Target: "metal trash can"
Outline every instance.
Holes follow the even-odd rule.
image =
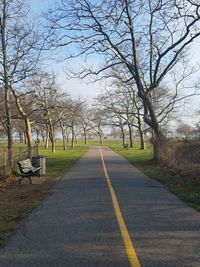
[[[36,156],[32,156],[32,165],[35,167],[41,167],[40,172],[39,170],[40,174],[41,175],[45,175],[46,173],[46,156],[42,155],[38,155]]]

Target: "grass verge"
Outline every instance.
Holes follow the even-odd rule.
[[[152,145],[148,145],[146,151],[140,149],[136,144],[136,148],[129,148],[128,150],[124,149],[115,143],[109,145],[113,150],[124,157],[132,164],[142,171],[145,174],[149,177],[163,184],[173,193],[189,205],[198,211],[200,211],[200,174],[181,175],[177,174],[178,175],[172,175],[169,169],[164,166],[157,163],[151,160],[153,155]]]
[[[44,150],[40,149],[40,154],[47,155],[47,175],[40,178],[45,178],[45,182],[37,184],[34,184],[34,177],[32,178],[33,182],[33,185],[28,184],[28,179],[24,179],[21,185],[17,185],[18,179],[15,177],[10,178],[6,181],[1,181],[0,186],[0,247],[10,235],[14,231],[19,227],[21,219],[27,214],[43,200],[46,196],[50,194],[51,190],[51,185],[72,167],[77,160],[80,159],[87,150],[87,147],[81,146],[77,146],[73,149],[68,148],[66,151],[63,151],[61,146],[58,146],[56,151],[57,152],[53,153],[49,150]]]
[[[8,185],[0,189],[0,244],[1,246],[14,230],[15,231],[20,225],[20,220],[43,200],[49,193],[50,186],[46,184],[36,185],[23,184],[21,185],[16,185],[14,181],[12,185]]]

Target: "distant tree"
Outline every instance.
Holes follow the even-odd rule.
[[[197,110],[193,113],[194,118],[197,118],[195,125],[193,127],[193,131],[192,129],[193,135],[196,139],[200,139],[200,111],[199,109]]]
[[[123,138],[123,144],[125,143],[124,128],[125,124],[128,128],[129,136],[129,146],[133,148],[133,137],[132,126],[138,129],[140,135],[141,145],[141,149],[145,149],[144,133],[143,126],[142,118],[143,114],[143,106],[141,101],[138,97],[133,87],[129,84],[119,84],[119,80],[115,89],[103,91],[98,97],[97,99],[101,106],[103,106],[105,110],[108,114],[108,118],[110,118],[110,124],[113,126],[117,126],[121,129]]]
[[[79,100],[74,100],[71,102],[71,106],[69,111],[68,114],[66,122],[67,126],[71,129],[71,148],[74,148],[75,144],[76,141],[77,143],[77,125],[79,130],[80,128],[80,124],[81,116],[83,109],[83,102]]]
[[[87,145],[88,139],[88,134],[91,130],[91,126],[90,115],[89,107],[86,107],[88,106],[84,104],[82,109],[80,120],[80,126],[82,130],[84,138],[85,145],[86,143]]]
[[[40,141],[41,129],[42,131],[41,127],[41,125],[43,129],[44,127],[44,126],[38,123],[35,123],[32,128],[33,131],[36,135],[36,142],[39,144],[41,140]]]
[[[106,120],[107,114],[103,108],[101,109],[91,108],[90,111],[90,126],[92,130],[96,133],[99,138],[100,145],[103,145],[104,133],[103,129],[106,124],[105,122]]]
[[[70,117],[70,113],[73,108],[73,102],[69,97],[67,94],[65,96],[63,95],[62,99],[60,99],[58,104],[56,108],[56,112],[58,121],[61,131],[63,143],[63,148],[65,151],[67,147],[68,131],[69,127],[68,122]]]
[[[41,75],[33,79],[31,83],[33,88],[35,92],[35,108],[40,111],[43,115],[43,122],[46,127],[47,127],[46,131],[50,139],[52,146],[52,152],[55,152],[56,148],[56,128],[58,125],[59,119],[57,116],[57,108],[58,110],[60,103],[58,102],[62,99],[62,95],[59,88],[58,84],[57,84],[55,75],[53,75],[46,73],[41,73]],[[48,141],[48,136],[47,139]]]
[[[189,124],[182,122],[180,122],[178,128],[177,126],[176,131],[179,136],[179,137],[189,139],[191,139],[193,131],[193,129]]]
[[[25,132],[26,132],[24,123],[23,122],[21,119],[17,119],[13,120],[14,133],[15,131],[18,135],[20,144],[21,143],[25,143],[26,139],[24,136],[26,135]]]
[[[197,123],[196,124],[194,129],[194,133],[197,138],[200,139],[200,121]]]

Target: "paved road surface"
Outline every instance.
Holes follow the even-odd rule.
[[[56,184],[51,195],[23,221],[22,226],[9,240],[0,251],[0,267],[18,267],[113,267],[127,267],[131,266],[126,252],[113,207],[110,193],[103,168],[98,147],[93,147],[87,153],[71,170],[61,181]],[[146,267],[200,267],[200,214],[189,207],[165,190],[163,186],[156,182],[149,179],[131,165],[124,159],[107,148],[101,148],[106,168],[118,201],[123,217],[141,266]]]

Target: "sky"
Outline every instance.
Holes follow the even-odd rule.
[[[99,84],[88,84],[88,82],[82,80],[74,79],[67,79],[64,70],[67,63],[66,62],[62,64],[54,63],[49,69],[51,73],[51,71],[55,72],[56,76],[58,77],[59,83],[64,91],[66,90],[72,97],[77,98],[79,97],[86,100],[91,99],[99,94],[101,85]],[[31,11],[34,15],[47,10],[50,6],[56,2],[55,0],[26,0],[28,1],[30,5]]]
[[[49,7],[52,3],[55,3],[55,0],[27,0],[28,3],[30,3],[31,9],[36,11],[37,12],[41,10],[44,10]]]
[[[70,80],[66,79],[66,74],[65,76],[64,69],[67,63],[57,64],[59,63],[54,63],[49,69],[50,71],[54,71],[57,76],[58,76],[59,84],[61,85],[62,89],[67,91],[70,95],[75,98],[79,97],[86,100],[91,99],[96,96],[101,92],[102,88],[102,83],[92,84],[87,84],[85,80],[72,79]],[[182,110],[182,118],[189,123],[191,121],[195,121],[196,119],[194,115],[193,116],[194,112],[195,109],[199,109],[200,105],[200,96],[195,96],[189,100],[189,105],[186,105]],[[33,14],[37,14],[48,9],[52,4],[55,4],[56,0],[27,0],[33,13]],[[194,63],[199,62],[200,40],[193,46],[192,52]]]

